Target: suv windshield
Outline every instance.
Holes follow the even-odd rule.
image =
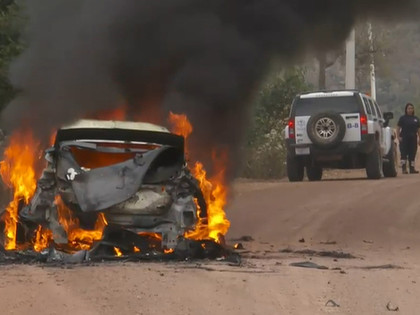
[[[310,116],[317,113],[324,112],[351,113],[355,113],[360,111],[358,99],[354,96],[342,96],[338,97],[328,97],[306,98],[299,98],[295,100],[294,107],[294,111],[296,116]]]

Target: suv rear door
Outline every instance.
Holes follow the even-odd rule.
[[[378,140],[379,140],[382,151],[384,151],[385,147],[383,139],[384,135],[383,130],[383,123],[384,121],[382,117],[382,114],[378,106],[374,100],[366,96],[362,96],[365,103],[365,107],[368,108],[372,111],[372,115],[370,117],[368,114],[368,133],[371,134],[377,134],[378,136]]]
[[[307,95],[301,95],[296,98],[292,107],[291,118],[292,122],[291,123],[295,128],[295,136],[296,144],[300,145],[311,144],[311,141],[307,133],[307,125],[310,118],[313,115],[324,112],[335,112],[341,115],[346,125],[346,132],[342,141],[345,142],[361,141],[360,116],[361,101],[359,98],[357,93],[345,91],[347,92],[329,92],[311,93]]]

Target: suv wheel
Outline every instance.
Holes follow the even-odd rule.
[[[397,175],[397,162],[398,164],[397,158],[397,154],[396,147],[394,141],[392,141],[390,151],[386,157],[388,162],[384,162],[383,167],[383,172],[385,177],[396,177]]]
[[[382,158],[380,148],[377,142],[375,142],[374,148],[371,152],[367,154],[366,161],[366,173],[368,178],[371,179],[380,179],[382,176]]]
[[[304,176],[304,165],[302,160],[296,157],[292,157],[289,155],[287,155],[287,172],[288,178],[290,182],[302,181]]]
[[[334,147],[342,141],[345,135],[346,128],[344,120],[340,114],[334,113],[320,113],[312,116],[308,121],[307,128],[307,132],[308,136],[313,143],[319,147],[325,148],[325,149]]]
[[[323,171],[321,167],[315,166],[307,166],[306,169],[307,176],[310,182],[311,181],[317,181],[321,180]]]

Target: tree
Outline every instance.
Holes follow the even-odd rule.
[[[272,74],[261,87],[256,99],[254,107],[253,126],[249,132],[247,142],[244,151],[245,161],[243,169],[243,176],[255,178],[279,178],[285,175],[285,151],[283,131],[286,125],[293,99],[297,94],[306,91],[309,87],[305,82],[303,70],[299,68],[293,68],[286,71]]]
[[[390,75],[390,69],[389,62],[387,59],[391,49],[390,44],[390,33],[389,28],[384,25],[377,22],[373,23],[367,23],[363,22],[358,24],[356,28],[356,85],[361,90],[365,92],[370,91],[370,66],[373,58],[375,66],[375,73],[378,80],[384,79]],[[372,24],[372,41],[369,37],[369,24]],[[377,85],[381,82],[377,81]]]
[[[12,1],[8,0],[1,0],[0,3],[0,110],[12,100],[16,92],[10,83],[9,78],[9,67],[12,60],[22,51],[23,47],[22,43],[20,41],[20,37],[23,21],[23,20],[19,6]]]

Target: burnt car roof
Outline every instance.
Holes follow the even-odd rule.
[[[165,127],[147,123],[139,122],[110,121],[92,120],[81,120],[69,126],[63,127],[57,131],[55,142],[55,146],[64,141],[87,141],[91,140],[120,141],[130,141],[152,143],[156,144],[173,146],[184,150],[184,138],[169,132]]]
[[[168,129],[162,126],[145,122],[122,121],[114,120],[103,120],[85,119],[81,119],[69,125],[61,127],[62,130],[67,129],[118,129],[135,130],[152,131],[170,133]]]

